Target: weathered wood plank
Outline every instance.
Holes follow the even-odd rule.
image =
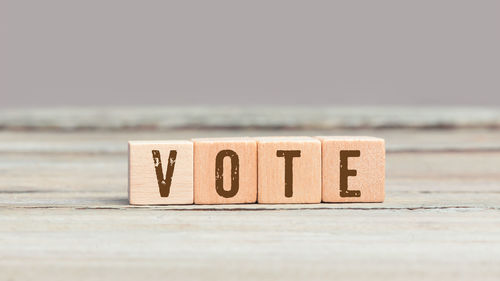
[[[39,108],[4,110],[0,113],[0,127],[4,130],[17,130],[21,129],[36,130],[139,130],[143,129],[152,130],[179,128],[254,128],[269,129],[314,128],[318,129],[349,128],[500,128],[500,109],[493,107],[420,107],[343,107],[241,107],[236,106],[216,107],[210,107],[118,107],[84,108]]]
[[[429,279],[450,280],[498,280],[500,270],[500,131],[491,129],[425,130],[353,130],[349,129],[272,131],[268,130],[166,130],[120,131],[52,131],[15,132],[7,130],[0,132],[0,279],[73,280],[136,279],[234,280],[322,280],[326,279],[415,280]],[[273,135],[371,135],[385,138],[387,142],[387,164],[386,199],[385,203],[353,204],[182,206],[129,206],[127,200],[127,164],[126,141],[132,139],[167,139],[216,136]]]
[[[117,154],[2,154],[0,165],[2,180],[0,184],[0,206],[29,206],[104,207],[123,208],[127,204],[127,155]],[[386,186],[387,198],[384,204],[334,204],[327,208],[411,208],[453,206],[463,207],[500,208],[500,172],[500,153],[446,153],[397,153],[387,155],[387,177]],[[229,208],[255,208],[245,205],[226,207]],[[199,208],[197,207],[161,207],[166,209],[171,208]],[[315,206],[307,204],[308,209]],[[320,205],[322,209],[327,205]],[[268,208],[274,208],[271,204]]]
[[[107,278],[126,280],[148,279],[197,280],[201,278],[211,280],[323,280],[329,278],[344,280],[359,278],[374,280],[417,280],[428,279],[451,280],[497,280],[500,274],[500,217],[497,211],[451,209],[445,210],[304,210],[241,212],[228,211],[220,212],[154,212],[142,209],[112,210],[34,209],[4,209],[0,214],[0,247],[2,279],[70,280],[101,280]]]
[[[250,129],[241,131],[227,130],[205,130],[175,130],[153,131],[133,131],[101,132],[97,131],[75,132],[22,132],[0,131],[0,153],[50,153],[97,154],[108,153],[125,154],[127,150],[127,141],[132,140],[153,140],[186,139],[202,137],[266,136],[289,135],[315,136],[320,135],[342,135],[373,136],[385,138],[388,153],[400,152],[479,151],[500,151],[500,130],[480,129],[436,130],[414,130],[410,129],[398,130],[385,130],[365,129],[361,130],[349,129],[315,130],[294,130],[276,131],[254,130]]]

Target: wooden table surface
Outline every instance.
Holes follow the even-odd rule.
[[[493,108],[284,108],[275,110],[268,108],[106,108],[7,110],[0,112],[0,280],[104,280],[108,279],[215,280],[345,280],[359,278],[374,280],[459,280],[500,280],[500,110]],[[257,136],[261,135],[368,135],[386,138],[387,143],[386,198],[385,203],[353,204],[183,206],[129,206],[127,200],[127,140],[180,139],[219,136]]]

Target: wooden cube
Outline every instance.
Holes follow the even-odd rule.
[[[130,204],[193,204],[193,143],[190,141],[129,141],[129,200]]]
[[[322,202],[383,202],[385,195],[384,187],[385,177],[385,143],[383,139],[371,137],[316,137],[322,141],[322,175],[323,179],[322,194]]]
[[[193,139],[194,145],[194,200],[195,204],[225,204],[248,203],[255,203],[257,196],[257,150],[256,141],[250,138],[206,138],[202,139]]]
[[[321,144],[319,140],[308,137],[263,137],[257,138],[258,148],[258,203],[321,203]]]

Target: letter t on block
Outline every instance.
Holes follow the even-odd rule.
[[[316,137],[322,141],[322,202],[383,202],[385,195],[384,187],[385,183],[385,143],[383,139],[371,137]]]
[[[257,138],[258,146],[258,203],[281,204],[297,203],[301,204],[306,203],[321,203],[321,143],[316,139],[308,137],[261,137]]]
[[[129,200],[130,204],[138,205],[159,204],[193,204],[193,143],[190,141],[129,141]]]

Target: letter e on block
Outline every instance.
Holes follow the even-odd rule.
[[[322,202],[383,202],[385,195],[385,143],[383,139],[371,137],[347,137],[322,136],[316,137],[322,141]]]
[[[138,205],[159,204],[193,204],[194,197],[193,193],[194,189],[193,184],[193,143],[190,141],[129,141],[129,200],[130,204]]]

